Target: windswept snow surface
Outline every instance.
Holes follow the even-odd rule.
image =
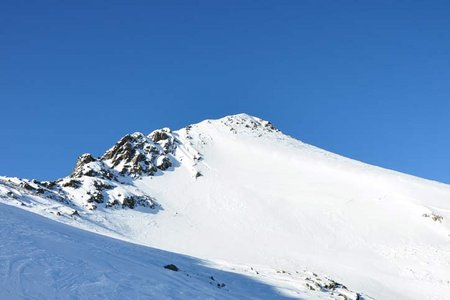
[[[209,262],[191,257],[130,243],[99,235],[62,224],[14,207],[0,204],[0,299],[173,299],[296,299],[305,297],[309,299],[328,299],[335,294],[347,295],[353,300],[357,295],[341,287],[332,290],[311,292],[308,287],[316,282],[331,285],[333,282],[311,273],[299,272],[292,274],[281,271],[262,269],[257,270],[252,267]],[[168,264],[173,264],[179,268],[177,272],[164,268]],[[268,283],[261,282],[266,276]]]
[[[71,178],[62,179],[60,189],[38,193],[19,187],[27,185],[16,179],[0,178],[0,201],[13,205],[80,228],[139,244],[221,263],[218,269],[225,269],[228,264],[238,273],[246,275],[246,268],[260,268],[256,280],[294,297],[308,298],[327,290],[314,284],[307,285],[307,272],[316,272],[320,278],[329,278],[346,285],[349,289],[377,299],[450,299],[450,186],[353,161],[303,143],[283,134],[266,121],[243,114],[216,120],[208,120],[177,131],[162,130],[168,137],[162,140],[160,134],[152,133],[153,142],[138,134],[133,134],[151,146],[156,143],[155,165],[161,165],[165,159],[164,168],[140,176],[126,177],[110,183],[111,176],[101,179],[101,186],[112,186],[108,191],[100,190],[108,203],[126,203],[122,190],[139,199],[145,196],[150,207],[123,208],[107,205],[94,208],[81,196],[92,195],[86,188],[95,185],[88,171],[76,178],[82,188],[64,186]],[[116,167],[101,174],[116,174],[117,167],[126,165],[115,157],[118,162],[95,162],[96,166],[102,164]],[[46,192],[54,198],[66,194],[70,201],[66,202],[48,198]],[[142,170],[135,158],[127,164],[132,168]],[[277,278],[288,274],[297,274],[303,279]],[[257,299],[271,298],[269,291],[266,297],[261,294],[254,294]],[[211,298],[221,299],[223,294],[212,294]],[[294,281],[292,293],[286,292]],[[339,297],[332,295],[328,290],[325,297]]]

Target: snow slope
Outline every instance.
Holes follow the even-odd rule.
[[[266,121],[243,114],[215,120],[208,120],[173,132],[167,129],[156,131],[147,136],[137,133],[123,139],[100,158],[81,157],[72,175],[53,183],[0,178],[0,201],[23,208],[70,225],[126,241],[221,263],[217,268],[223,270],[232,265],[236,272],[246,275],[249,266],[264,270],[252,275],[259,284],[271,285],[286,295],[308,298],[324,292],[329,297],[339,297],[333,291],[308,283],[310,271],[345,284],[350,289],[377,299],[448,299],[450,292],[450,186],[357,162],[308,145],[283,134]],[[299,273],[300,278],[277,278]],[[270,298],[269,291],[266,297],[260,295],[255,298]],[[210,296],[220,299],[223,295]]]
[[[17,208],[0,203],[0,299],[176,299],[298,299],[298,297],[316,299],[329,299],[335,294],[345,295],[355,300],[356,294],[339,285],[335,287],[313,292],[307,287],[319,283],[330,286],[336,283],[311,273],[297,272],[293,274],[267,269],[256,270],[252,267],[209,262],[191,257],[126,242],[99,235],[62,224]],[[170,270],[163,267],[173,263],[179,271]],[[261,282],[257,277],[271,277],[268,283]]]

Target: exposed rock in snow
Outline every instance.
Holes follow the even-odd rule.
[[[166,171],[173,165],[172,160],[177,160],[173,156],[178,144],[170,129],[164,128],[153,132],[146,136],[141,133],[134,133],[125,136],[121,139],[101,157],[97,158],[87,153],[80,156],[72,173],[67,177],[51,182],[42,182],[17,179],[16,184],[10,183],[10,187],[19,194],[24,193],[32,195],[39,195],[64,202],[74,207],[96,210],[101,203],[106,208],[116,207],[133,208],[137,206],[155,209],[158,205],[153,197],[134,186],[133,179],[145,176],[154,176],[159,170]],[[16,195],[12,190],[10,195]]]
[[[80,177],[84,176],[95,177],[105,179],[112,179],[116,178],[111,169],[101,161],[95,159],[92,155],[87,153],[88,154],[84,154],[78,158],[75,168],[70,176],[71,177]]]

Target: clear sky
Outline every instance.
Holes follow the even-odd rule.
[[[309,143],[354,159],[424,177],[450,183],[450,1],[228,1],[29,1],[3,0],[0,6],[0,175],[45,179],[53,179],[67,175],[73,167],[77,156],[88,151],[99,156],[123,135],[137,131],[147,132],[166,126],[176,129],[202,120],[243,112],[270,120],[284,132]]]

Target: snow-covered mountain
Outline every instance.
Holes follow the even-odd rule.
[[[303,143],[283,134],[269,122],[242,113],[217,120],[209,120],[175,131],[164,128],[146,135],[139,133],[128,134],[101,156],[81,155],[71,175],[55,181],[42,181],[0,177],[0,202],[17,207],[0,205],[1,232],[0,259],[0,298],[75,298],[240,299],[450,299],[450,186],[357,162]],[[181,269],[176,272],[163,268],[168,264],[174,264]]]

